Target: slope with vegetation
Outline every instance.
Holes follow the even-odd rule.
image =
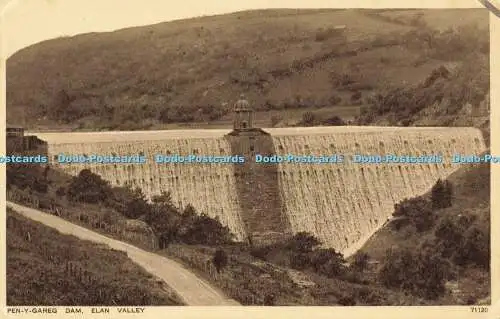
[[[246,93],[256,110],[257,125],[293,125],[300,121],[303,113],[309,111],[326,120],[335,116],[362,124],[430,124],[418,121],[423,117],[433,120],[432,125],[455,125],[472,120],[472,115],[459,110],[469,102],[475,109],[488,91],[489,39],[487,10],[261,10],[175,21],[105,33],[94,33],[46,41],[21,50],[7,60],[7,120],[35,129],[51,128],[132,130],[154,128],[169,128],[184,124],[228,126],[231,106],[240,93]],[[423,82],[444,68],[449,71],[445,80]],[[428,108],[431,115],[423,115]],[[327,120],[318,123],[330,125]],[[359,121],[354,119],[362,113]]]
[[[360,252],[348,261],[333,249],[322,248],[321,243],[308,233],[299,233],[284,242],[262,247],[254,247],[246,243],[235,243],[229,229],[218,221],[196,211],[190,205],[181,210],[173,204],[167,192],[146,201],[140,189],[114,188],[97,175],[85,169],[76,177],[63,176],[56,171],[42,169],[38,166],[8,166],[9,197],[25,204],[54,211],[53,207],[60,207],[60,216],[87,227],[178,260],[221,289],[230,297],[246,305],[426,305],[475,303],[489,294],[489,169],[484,167],[463,169],[447,181],[438,181],[429,195],[404,201],[395,207],[394,221],[374,236]],[[120,232],[112,231],[131,221],[142,224],[150,232],[143,232],[143,238],[130,238],[128,230]],[[453,293],[453,285],[457,285],[462,294]]]
[[[85,306],[151,305],[182,305],[182,301],[169,288],[129,260],[125,253],[113,250],[60,233],[41,224],[27,219],[8,208],[7,219],[7,304],[13,306],[29,305],[52,306],[72,305]]]
[[[358,253],[365,256],[374,269],[378,270],[380,279],[384,286],[429,298],[437,299],[445,295],[451,289],[453,298],[463,303],[473,304],[489,297],[490,291],[490,166],[486,164],[475,164],[460,169],[445,181],[439,181],[428,194],[415,198],[405,200],[395,206],[394,218],[373,236]],[[430,267],[430,272],[421,272],[426,267]]]

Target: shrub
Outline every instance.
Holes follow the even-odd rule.
[[[228,227],[221,224],[218,219],[211,218],[205,214],[200,214],[202,215],[196,216],[191,220],[184,217],[180,223],[187,226],[185,232],[179,232],[178,239],[184,243],[191,244],[219,245],[232,242],[232,235]]]
[[[434,217],[432,208],[432,204],[427,200],[421,197],[418,197],[410,199],[406,199],[399,203],[395,205],[395,211],[393,214],[394,217],[407,217],[416,228],[418,232],[421,232],[427,230],[433,226],[434,222]]]
[[[354,269],[357,271],[363,272],[365,270],[368,265],[369,256],[367,253],[363,252],[358,252],[354,257],[354,261],[352,265],[353,269]]]
[[[28,189],[44,193],[47,191],[48,184],[46,178],[44,178],[43,173],[40,166],[38,166],[31,164],[12,164],[6,166],[6,171],[7,185],[11,186],[14,185],[21,189]]]
[[[490,242],[488,233],[487,233],[475,225],[468,229],[459,245],[458,249],[454,257],[454,260],[458,265],[475,264],[489,270],[490,264]]]
[[[311,263],[310,257],[306,254],[302,253],[292,252],[289,256],[290,263],[290,267],[291,267],[298,270],[303,270],[309,267]]]
[[[312,251],[313,248],[321,244],[321,242],[315,237],[309,233],[305,232],[299,232],[289,239],[285,247],[290,250],[303,253]]]
[[[218,273],[220,273],[222,269],[226,267],[228,263],[228,257],[225,251],[221,249],[217,249],[214,254],[212,261]]]
[[[421,253],[413,253],[409,250],[405,250],[399,251],[395,251],[389,250],[386,255],[383,266],[379,272],[379,279],[384,286],[401,290],[426,299],[434,300],[441,296],[445,293],[445,282],[449,275],[449,264],[439,256],[429,251]]]
[[[61,186],[62,187],[59,187],[56,191],[56,195],[60,197],[64,197],[66,194],[66,190],[65,188]]]
[[[222,225],[218,219],[214,219],[204,214],[198,215],[195,210],[191,205],[187,205],[183,212],[173,205],[170,194],[165,192],[158,196],[153,196],[151,204],[144,202],[146,212],[145,219],[146,223],[151,226],[155,233],[161,237],[164,244],[176,241],[191,244],[217,245],[231,243],[233,239],[233,235],[227,226]],[[141,204],[143,200],[140,196],[135,200]],[[142,204],[138,205],[142,208]]]
[[[435,209],[447,208],[452,206],[452,185],[448,180],[443,181],[439,179],[431,189],[432,207]]]
[[[103,202],[112,197],[112,193],[111,188],[108,182],[104,180],[98,175],[93,173],[88,169],[84,169],[75,177],[73,177],[67,191],[68,198],[73,201],[91,203],[96,203]]]

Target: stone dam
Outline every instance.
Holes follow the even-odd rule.
[[[360,247],[392,215],[395,202],[427,193],[438,178],[445,178],[459,168],[460,164],[451,164],[450,159],[453,154],[479,154],[487,149],[480,130],[474,128],[412,127],[365,127],[341,126],[334,127],[278,128],[251,131],[233,135],[231,130],[186,130],[80,133],[30,133],[47,142],[48,155],[53,165],[72,175],[76,175],[85,167],[117,186],[140,187],[148,197],[170,190],[174,202],[181,208],[191,204],[199,212],[217,218],[233,232],[239,241],[268,242],[301,231],[311,232],[328,247],[334,248],[348,256]],[[131,155],[143,154],[148,159],[146,164],[59,164],[55,160],[60,153],[68,154]],[[353,154],[443,155],[443,163],[435,164],[400,163],[396,164],[353,164],[349,159]],[[297,163],[261,164],[253,160],[256,154],[324,155],[341,154],[347,159],[342,163],[327,163],[319,164]],[[156,154],[203,155],[242,155],[246,157],[246,163],[163,163],[157,164],[152,157]]]

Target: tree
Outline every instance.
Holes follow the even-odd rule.
[[[184,215],[182,221],[183,230],[179,232],[180,239],[187,244],[194,244],[217,245],[225,244],[231,242],[233,236],[228,227],[222,225],[218,219],[211,218],[205,214],[200,214],[202,215],[192,217]]]
[[[472,225],[466,232],[463,237],[463,239],[458,248],[454,257],[454,260],[458,265],[475,264],[489,270],[490,264],[490,242],[488,233],[484,231],[475,225]]]
[[[323,274],[329,277],[334,277],[344,272],[344,265],[343,265],[345,261],[342,254],[337,252],[334,248],[329,248],[327,249],[317,249],[309,253],[310,259],[310,263],[316,272]]]
[[[379,273],[379,278],[383,285],[389,288],[393,288],[408,292],[416,296],[431,300],[434,300],[443,295],[445,291],[445,284],[448,274],[449,264],[439,256],[430,250],[425,251],[421,253],[413,253],[407,249],[400,251],[388,251],[383,265]]]
[[[136,188],[132,193],[132,198],[129,200],[123,213],[127,218],[135,219],[147,214],[151,209],[151,207],[147,201],[146,197],[140,188]]]
[[[91,203],[96,203],[103,202],[107,200],[112,197],[112,191],[110,186],[108,182],[104,180],[98,175],[93,173],[88,169],[84,169],[75,177],[73,177],[67,191],[68,198],[73,201]]]
[[[217,249],[214,254],[212,261],[218,273],[220,273],[222,269],[226,267],[228,263],[228,257],[225,251],[221,249]]]
[[[414,263],[412,254],[409,250],[397,251],[390,249],[386,251],[386,255],[382,267],[379,272],[379,279],[383,285],[389,288],[394,288],[401,289],[413,267]]]

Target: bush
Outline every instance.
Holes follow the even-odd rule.
[[[31,164],[12,164],[6,166],[6,172],[7,184],[9,187],[14,185],[21,189],[27,189],[43,193],[46,193],[48,186],[48,182],[40,166]]]
[[[186,226],[184,232],[179,232],[178,239],[183,242],[189,244],[221,245],[232,242],[233,235],[231,233],[228,227],[224,226],[216,219],[211,218],[205,214],[200,214],[202,215],[196,216],[192,219],[183,217],[181,221],[181,225]]]
[[[427,200],[421,197],[417,197],[410,199],[406,199],[399,203],[395,205],[395,211],[393,214],[394,217],[405,217],[409,219],[411,223],[415,226],[418,232],[422,232],[429,229],[433,226],[434,222],[434,217],[432,208],[432,204]]]
[[[66,194],[66,190],[65,188],[61,186],[62,187],[59,187],[56,191],[56,195],[59,197],[64,197]]]
[[[353,269],[354,269],[357,271],[362,272],[367,268],[369,259],[369,255],[367,253],[363,252],[357,252],[354,257],[354,261],[352,265]]]
[[[127,202],[125,210],[121,213],[128,218],[135,219],[147,214],[151,208],[146,199],[146,197],[142,191],[137,187],[131,194],[131,199]]]
[[[489,270],[490,264],[490,245],[489,234],[474,225],[468,229],[459,245],[458,249],[454,257],[454,261],[459,265],[475,264]]]
[[[110,186],[108,182],[104,180],[98,175],[93,173],[88,169],[84,169],[77,176],[72,178],[70,185],[68,187],[67,194],[68,198],[72,201],[90,203],[97,203],[106,201],[112,197],[112,191]]]
[[[435,185],[432,187],[431,194],[432,207],[435,209],[447,208],[452,206],[452,185],[448,180],[443,181],[439,178]]]
[[[409,250],[405,250],[399,251],[395,251],[389,250],[386,255],[383,266],[379,272],[379,279],[384,286],[401,290],[426,299],[433,300],[445,294],[445,282],[449,275],[449,264],[439,256],[428,251],[421,253],[413,253]]]
[[[158,196],[153,196],[151,204],[144,202],[146,206],[144,206],[146,211],[145,221],[151,226],[155,233],[162,237],[162,242],[166,245],[171,242],[180,242],[188,244],[220,245],[232,242],[233,236],[228,227],[222,225],[218,219],[211,218],[204,214],[198,215],[193,207],[189,205],[182,211],[173,205],[170,194],[165,192]],[[136,201],[141,202],[144,200],[139,196]]]
[[[305,232],[299,232],[289,239],[285,247],[290,250],[297,252],[304,253],[312,251],[313,248],[321,244],[321,242],[315,237],[309,233]]]
[[[226,267],[228,263],[228,257],[225,251],[221,249],[217,249],[214,254],[212,261],[218,273],[220,273],[222,269]]]

